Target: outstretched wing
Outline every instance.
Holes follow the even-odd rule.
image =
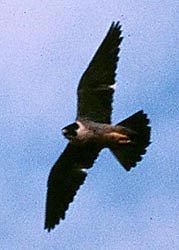
[[[119,45],[122,41],[121,32],[121,27],[118,21],[116,24],[113,22],[107,34],[88,67],[84,73],[80,81],[78,88],[78,111],[77,116],[79,117],[86,118],[93,121],[103,123],[110,123],[110,119],[112,110],[112,103],[114,90],[113,86],[115,82],[115,71],[117,67],[118,56],[119,50]]]
[[[56,224],[59,224],[60,220],[65,218],[65,213],[68,208],[70,202],[72,202],[74,197],[76,193],[79,188],[83,183],[87,174],[83,169],[86,168],[90,168],[93,164],[94,160],[97,158],[100,148],[94,145],[87,143],[82,145],[76,146],[70,143],[69,143],[66,148],[57,161],[53,167],[50,173],[48,181],[48,187],[46,205],[46,209],[45,228],[49,231],[54,228]]]

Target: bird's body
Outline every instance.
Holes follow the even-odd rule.
[[[68,130],[68,125],[67,128],[62,129],[62,133],[71,141],[69,142],[77,145],[83,143],[89,142],[91,143],[98,144],[104,148],[106,147],[110,147],[110,145],[116,145],[122,143],[135,143],[131,141],[130,142],[129,136],[135,132],[131,130],[119,125],[115,126],[113,126],[109,124],[103,124],[85,120],[81,120],[83,121],[76,121],[76,123],[78,127],[76,131],[76,135],[75,136],[71,136],[67,134],[66,134]]]
[[[62,133],[69,141],[67,146],[54,165],[49,175],[46,208],[45,228],[49,231],[54,228],[56,224],[59,224],[60,220],[65,218],[65,213],[79,188],[83,183],[87,175],[86,169],[91,168],[95,160],[103,148],[108,148],[124,168],[127,171],[136,166],[136,163],[142,159],[141,155],[145,154],[146,148],[150,143],[150,128],[148,125],[149,121],[146,114],[141,110],[116,125],[111,124],[112,105],[115,81],[116,70],[119,50],[119,46],[122,40],[119,22],[112,24],[106,36],[81,79],[77,90],[78,100],[77,118],[75,122],[63,128]]]

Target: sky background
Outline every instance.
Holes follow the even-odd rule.
[[[104,1],[90,0],[84,1],[30,0],[7,0],[0,2],[0,133],[1,140],[0,147],[0,249],[5,250],[110,250],[155,250],[177,250],[179,245],[179,171],[178,167],[179,143],[179,129],[178,125],[179,113],[179,73],[178,69],[179,55],[179,1],[175,0],[151,1],[118,0]],[[104,150],[89,173],[85,183],[78,192],[66,215],[66,219],[50,233],[43,230],[45,209],[46,187],[49,171],[59,155],[64,149],[67,142],[61,134],[60,128],[74,121],[76,114],[76,89],[81,76],[104,37],[112,21],[121,21],[124,39],[121,46],[120,60],[118,64],[117,86],[114,101],[113,123],[116,123],[142,108],[149,116],[152,128],[152,142],[144,159],[128,174],[113,157],[108,150]]]

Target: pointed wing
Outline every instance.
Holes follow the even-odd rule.
[[[97,122],[106,123],[110,123],[110,118],[112,110],[112,103],[114,90],[113,86],[115,82],[115,71],[117,67],[118,56],[119,50],[119,45],[122,41],[121,32],[119,22],[112,24],[105,38],[96,53],[92,60],[87,69],[84,73],[80,81],[78,88],[78,111],[77,116],[91,120]]]
[[[100,148],[94,145],[88,143],[82,145],[76,146],[69,143],[66,148],[57,161],[53,167],[50,173],[48,181],[48,187],[46,205],[46,209],[45,228],[49,231],[54,228],[56,224],[59,224],[60,220],[65,218],[65,213],[68,208],[70,202],[72,202],[74,197],[76,193],[79,188],[83,183],[87,174],[83,169],[86,168],[90,168],[97,157],[100,150]]]

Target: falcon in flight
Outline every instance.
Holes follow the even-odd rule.
[[[48,180],[48,186],[46,204],[46,209],[45,228],[49,231],[55,227],[59,222],[65,218],[65,214],[77,191],[84,182],[87,175],[86,169],[91,168],[101,149],[108,148],[127,172],[137,164],[143,158],[140,156],[145,154],[146,148],[150,143],[150,132],[149,121],[146,114],[141,110],[116,125],[111,125],[111,119],[113,95],[114,91],[116,70],[118,60],[119,46],[122,40],[120,22],[113,22],[106,36],[90,63],[88,67],[82,76],[77,90],[78,100],[76,121],[62,129],[62,133],[69,141],[65,149],[54,165],[50,173]]]

